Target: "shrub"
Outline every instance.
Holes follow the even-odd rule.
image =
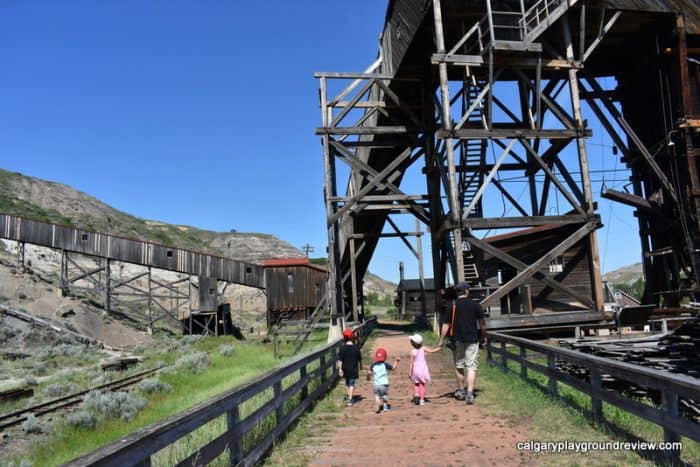
[[[51,348],[47,347],[41,347],[35,354],[35,358],[42,361],[47,360],[54,356],[54,354]]]
[[[67,423],[72,426],[82,428],[93,429],[97,424],[97,418],[92,414],[86,411],[82,410],[80,411],[71,413],[66,419]]]
[[[234,350],[234,346],[232,345],[220,345],[218,349],[219,352],[221,356],[227,357],[233,354]]]
[[[143,392],[149,394],[159,392],[170,392],[174,389],[170,384],[163,382],[156,378],[149,378],[143,380],[138,383],[138,389]]]
[[[37,379],[34,377],[30,375],[31,376],[26,376],[24,379],[25,384],[29,386],[36,386],[38,383]]]
[[[76,391],[77,387],[72,383],[69,382],[65,383],[58,383],[50,385],[44,388],[43,392],[47,397],[54,398],[60,397],[71,393]]]
[[[40,433],[44,430],[42,424],[38,421],[34,415],[30,414],[27,418],[21,425],[22,430],[26,433]]]
[[[46,374],[47,372],[47,367],[45,363],[41,361],[38,361],[33,364],[33,371],[35,375],[41,376]]]
[[[184,335],[177,344],[177,347],[181,349],[191,347],[199,342],[203,339],[203,335]]]
[[[210,362],[209,357],[205,352],[194,351],[185,355],[181,357],[177,360],[176,365],[179,368],[183,368],[194,373],[199,373],[206,369]]]
[[[112,392],[92,391],[85,396],[82,407],[89,412],[96,414],[97,417],[112,418],[120,418],[124,420],[128,420],[134,417],[146,404],[146,400],[139,396],[129,393],[121,391]]]

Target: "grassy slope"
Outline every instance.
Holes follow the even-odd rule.
[[[207,351],[211,359],[211,363],[207,370],[199,374],[192,374],[185,370],[163,373],[159,379],[172,385],[174,389],[171,393],[157,394],[148,397],[149,403],[146,409],[130,421],[110,420],[101,423],[96,429],[76,428],[60,423],[54,427],[52,436],[49,442],[39,442],[33,448],[31,458],[33,465],[49,466],[63,463],[113,441],[127,434],[154,423],[241,384],[281,364],[281,361],[273,358],[271,346],[258,343],[234,341],[230,336],[215,338],[207,338],[195,346],[199,350]],[[222,357],[217,350],[219,345],[233,343],[235,350],[232,356]],[[317,340],[305,347],[307,349],[325,342],[325,340]],[[217,433],[204,435],[206,439],[213,438]],[[175,456],[181,457],[180,446]],[[164,464],[171,464],[170,460],[164,460]]]
[[[30,177],[0,169],[0,211],[41,221],[74,226],[114,235],[140,239],[220,255],[224,253],[210,244],[221,233],[203,230],[188,226],[181,226],[145,220],[115,209],[86,194],[82,194],[62,185]],[[42,207],[15,194],[23,191],[17,188],[27,184],[33,184],[46,192],[46,197],[52,197],[60,189],[69,190],[82,201],[97,210],[97,214],[71,210],[69,214]],[[274,235],[258,233],[237,233],[236,235],[273,239]]]

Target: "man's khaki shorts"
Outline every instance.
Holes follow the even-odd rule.
[[[470,343],[456,342],[456,347],[453,353],[455,367],[459,369],[476,370],[478,366],[479,350],[479,343]]]

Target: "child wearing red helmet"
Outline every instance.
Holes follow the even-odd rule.
[[[344,345],[340,347],[338,358],[336,365],[339,372],[339,376],[345,378],[347,396],[346,405],[351,406],[354,402],[354,389],[356,381],[359,376],[359,369],[362,369],[361,354],[359,347],[353,343],[354,334],[352,329],[345,329],[343,332],[343,337],[345,341]]]
[[[367,376],[368,380],[373,378],[373,391],[377,408],[377,413],[390,410],[389,399],[389,383],[388,372],[396,370],[401,357],[397,357],[393,365],[386,362],[387,356],[386,350],[382,348],[378,348],[375,353],[374,363],[369,370]]]

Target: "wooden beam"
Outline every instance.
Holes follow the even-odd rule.
[[[538,138],[555,140],[560,139],[565,139],[570,140],[582,136],[588,137],[592,135],[591,129],[572,129],[550,130],[537,130],[517,128],[496,128],[490,130],[482,129],[461,129],[452,131],[443,129],[437,131],[438,138],[446,139],[450,138],[467,139],[500,139],[519,138],[538,139]]]
[[[636,195],[612,189],[606,189],[601,193],[601,197],[627,205],[645,211],[655,213],[659,213],[659,207],[657,203],[652,203],[646,199]]]
[[[577,215],[549,216],[526,216],[510,217],[488,218],[469,218],[464,221],[464,225],[475,230],[526,227],[530,227],[540,225],[556,225],[579,224],[588,220],[588,215]]]
[[[488,61],[482,55],[450,55],[437,53],[432,55],[431,60],[431,64],[449,63],[449,64],[479,67],[488,65]],[[514,67],[512,68],[533,69],[537,68],[538,63],[536,58],[519,57],[502,57],[494,56],[494,65],[505,68]],[[542,59],[541,67],[552,70],[583,69],[583,64],[579,61],[569,62],[565,60],[555,59]]]

